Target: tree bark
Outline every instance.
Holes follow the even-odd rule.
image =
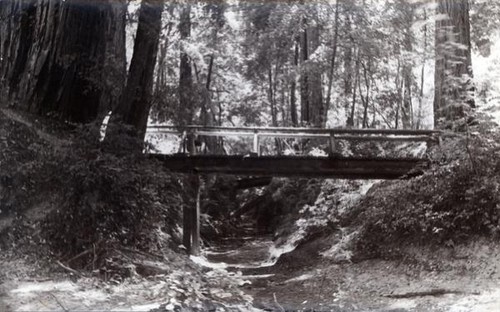
[[[163,0],[143,0],[140,8],[138,25],[133,54],[129,70],[127,84],[122,97],[120,104],[114,113],[115,122],[123,123],[127,125],[133,126],[135,134],[139,140],[143,140],[145,135],[149,113],[151,107],[153,86],[153,82],[161,28],[161,17],[164,5]]]
[[[309,115],[308,119],[311,126],[314,127],[321,127],[327,121],[322,119],[325,113],[323,94],[322,68],[318,62],[312,62],[310,68],[310,73],[308,77],[309,88]],[[313,53],[317,50],[320,45],[320,35],[321,29],[320,25],[315,25],[311,27],[310,44],[310,48]]]
[[[435,46],[436,50],[435,81],[434,116],[435,126],[440,126],[440,118],[449,123],[465,117],[468,110],[475,107],[474,99],[472,94],[474,90],[471,56],[469,5],[469,0],[438,0],[438,13],[446,15],[449,18],[443,19],[437,19],[436,24]]]
[[[350,115],[347,120],[347,126],[350,127],[354,127],[355,112],[356,102],[356,86],[359,82],[360,78],[359,77],[359,73],[360,61],[359,50],[357,53],[355,65],[355,72],[354,70],[355,77],[354,86],[352,94],[351,110]]]
[[[0,16],[7,19],[1,28],[0,37],[1,46],[2,87],[8,87],[9,102],[17,108],[43,114],[49,113],[72,122],[89,122],[96,118],[104,104],[111,106],[116,94],[120,93],[124,78],[125,51],[124,20],[126,9],[125,0],[115,1],[111,0],[83,2],[79,0],[46,0],[30,1],[19,0],[2,2]]]
[[[427,25],[424,25],[423,29],[424,35],[424,43],[422,57],[422,64],[420,81],[419,100],[418,111],[417,115],[416,130],[418,130],[421,128],[422,116],[422,109],[424,94],[425,71],[425,65],[427,58],[427,40],[428,42],[427,35]],[[424,20],[428,19],[427,18],[427,14],[425,10],[424,11]]]
[[[296,89],[296,80],[295,75],[292,79],[290,90],[290,111],[292,126],[297,127],[299,123],[298,120],[297,108]],[[294,55],[294,69],[296,70],[298,69],[299,59],[299,39],[297,39],[295,44]]]
[[[403,61],[403,81],[404,85],[403,94],[402,117],[402,124],[404,129],[411,129],[413,126],[413,110],[412,99],[413,73],[413,69],[411,61],[406,58]],[[412,27],[414,16],[413,4],[406,3],[403,10],[404,15],[405,25],[403,42],[403,46],[406,53],[410,53],[413,49],[412,40],[413,40],[411,27]]]
[[[179,114],[179,124],[186,125],[193,123],[195,105],[194,104],[194,99],[192,95],[193,89],[193,79],[192,75],[191,62],[186,51],[182,51],[180,58],[179,96],[179,106],[178,110]],[[189,38],[191,34],[191,20],[190,16],[191,12],[191,8],[189,4],[185,4],[183,8],[182,8],[180,20],[179,29],[181,40],[185,40]]]
[[[326,100],[324,107],[324,111],[322,127],[326,127],[328,116],[328,112],[330,108],[331,103],[331,97],[333,85],[334,76],[336,64],[336,60],[338,41],[339,17],[339,1],[336,1],[335,12],[334,40],[333,45],[332,57],[331,57],[328,85]]]
[[[301,55],[302,67],[300,83],[301,87],[301,121],[303,126],[308,125],[310,121],[309,118],[310,114],[309,89],[309,77],[308,68],[304,65],[306,65],[309,58],[308,43],[307,18],[306,20],[305,16],[302,20],[302,28],[300,41],[301,49]]]

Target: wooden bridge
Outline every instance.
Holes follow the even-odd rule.
[[[176,172],[191,173],[191,184],[197,191],[196,207],[184,207],[184,244],[191,254],[197,254],[199,250],[200,178],[200,174],[215,173],[249,176],[276,177],[298,176],[349,179],[401,179],[421,174],[423,169],[428,165],[428,160],[421,158],[379,157],[366,152],[363,156],[345,156],[340,153],[340,141],[356,142],[424,142],[428,144],[438,144],[440,140],[440,132],[432,130],[343,129],[295,128],[268,128],[218,127],[189,126],[185,127],[157,126],[148,128],[148,132],[175,136],[181,139],[177,153],[167,155],[163,154],[151,154],[162,161],[165,167]],[[299,143],[309,140],[315,140],[315,145],[323,147],[323,156],[311,155],[301,152],[285,155],[279,152],[263,151],[263,140],[270,139],[293,139]],[[200,142],[209,137],[221,138],[234,137],[248,140],[248,149],[235,154],[207,151]],[[243,181],[242,185],[253,185]]]
[[[398,179],[415,173],[415,169],[425,167],[427,163],[426,159],[412,158],[381,158],[374,155],[351,157],[341,156],[338,142],[342,141],[369,142],[419,142],[438,143],[438,131],[428,130],[387,130],[365,129],[328,129],[306,128],[243,128],[191,126],[180,128],[161,126],[147,128],[151,132],[177,136],[181,138],[181,144],[176,154],[166,155],[157,154],[153,157],[163,160],[164,166],[173,171],[189,173],[215,173],[254,176],[294,176],[317,177],[351,179]],[[304,155],[263,154],[261,142],[267,138],[281,139],[292,138],[298,140],[314,139],[323,142],[326,150],[323,156]],[[227,155],[219,155],[203,150],[197,143],[201,137],[227,137],[252,138],[251,149],[239,154]]]

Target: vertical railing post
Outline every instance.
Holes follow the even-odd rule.
[[[254,153],[258,156],[260,156],[260,140],[259,136],[257,132],[254,133],[253,142],[253,153]]]
[[[188,151],[190,155],[195,155],[196,153],[196,146],[195,144],[196,134],[194,130],[189,130],[187,137],[187,141]]]
[[[179,152],[183,152],[181,153],[186,154],[187,134],[186,130],[183,130],[181,137],[181,146],[179,148]]]
[[[336,147],[335,136],[333,132],[330,132],[329,139],[329,156],[332,157],[334,156]]]

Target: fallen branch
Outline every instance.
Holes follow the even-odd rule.
[[[91,251],[92,253],[92,249],[87,249],[89,250],[86,250],[77,255],[66,261],[66,263],[69,263],[77,259],[78,259],[83,256],[90,253]]]
[[[73,274],[81,277],[82,275],[83,277],[82,273],[79,272],[61,263],[60,261],[56,260],[56,262],[60,267],[69,272]]]
[[[440,289],[433,289],[421,291],[396,294],[391,294],[383,295],[384,297],[396,299],[400,299],[417,297],[430,296],[442,296],[448,294],[465,294],[467,293],[463,291],[446,289],[438,288]],[[478,295],[479,293],[477,292],[473,292],[469,294]]]

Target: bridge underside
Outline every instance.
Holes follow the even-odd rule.
[[[192,156],[186,155],[151,155],[156,158],[163,161],[165,167],[175,172],[190,173],[213,173],[239,175],[285,177],[315,177],[349,179],[402,179],[421,174],[421,169],[427,166],[427,162],[420,159],[385,159],[349,158],[276,156],[261,156],[257,157],[201,155]]]

